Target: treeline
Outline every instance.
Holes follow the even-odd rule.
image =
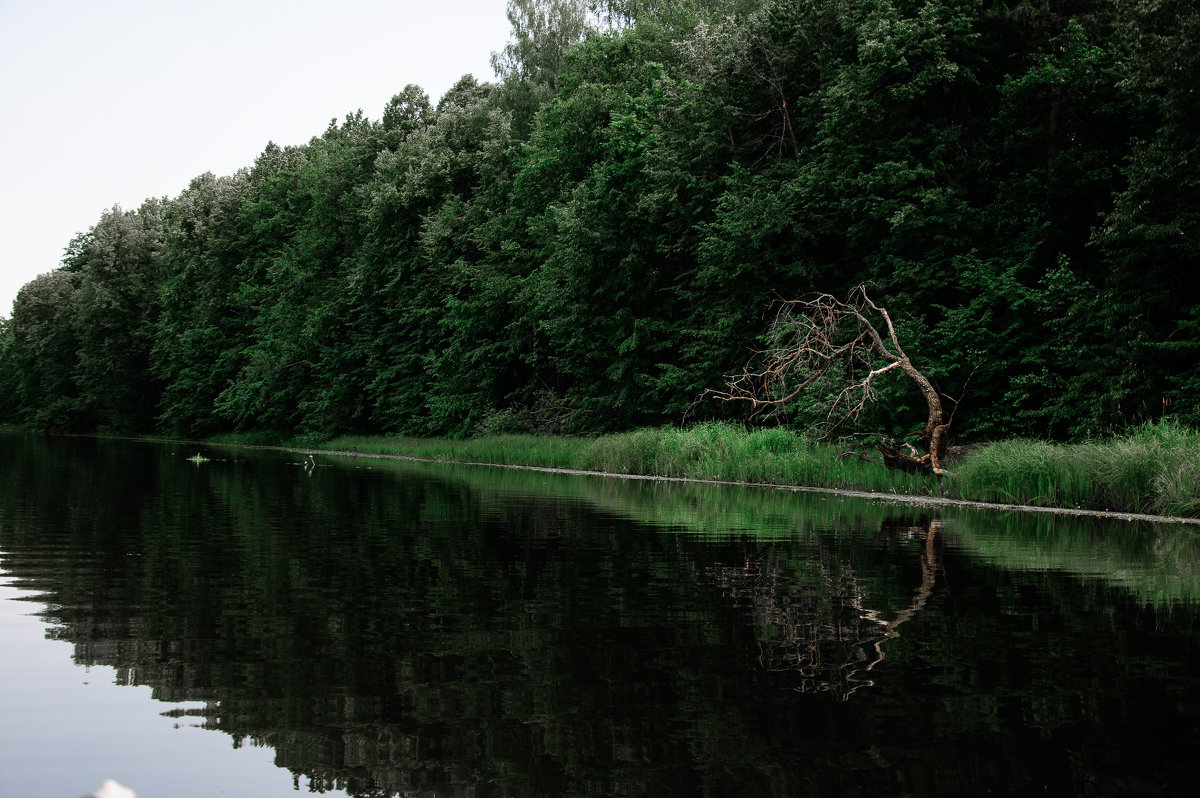
[[[68,245],[61,267],[25,285],[0,333],[0,417],[41,428],[204,435],[230,430],[461,435],[484,431],[589,432],[736,413],[739,409],[694,400],[743,365],[765,321],[768,301],[818,290],[839,294],[866,280],[899,320],[908,351],[956,404],[957,436],[1083,436],[1170,414],[1200,424],[1200,31],[1200,11],[1193,0],[642,0],[589,4],[579,0],[510,0],[513,41],[494,57],[496,84],[465,77],[435,104],[415,85],[392,98],[378,120],[351,114],[302,147],[267,146],[252,166],[231,176],[200,175],[174,199],[150,199],[134,212],[114,207]],[[869,421],[898,433],[924,416],[922,400],[898,382]]]

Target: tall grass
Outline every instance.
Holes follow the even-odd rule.
[[[932,479],[884,469],[881,465],[843,456],[836,447],[814,444],[788,430],[778,428],[747,431],[733,424],[708,423],[686,428],[650,428],[592,438],[545,437],[522,435],[507,435],[465,440],[341,437],[321,444],[321,448],[402,455],[439,460],[553,467],[614,473],[755,483],[785,484],[909,493],[927,493],[937,485]]]
[[[1026,440],[1002,441],[973,453],[955,468],[955,478],[948,483],[953,495],[967,499],[1122,512],[1147,512],[1161,515],[1191,517],[1200,515],[1200,433],[1168,420],[1157,424],[1140,426],[1123,436],[1068,445]]]
[[[683,430],[672,428],[648,429],[599,437],[588,448],[587,460],[592,468],[603,471],[754,483],[784,484],[914,493],[928,492],[934,484],[932,480],[900,472],[890,472],[876,464],[865,462],[855,457],[847,459],[834,446],[814,444],[786,429],[776,428],[748,431],[730,424],[706,423]]]

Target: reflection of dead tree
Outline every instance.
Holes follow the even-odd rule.
[[[766,671],[796,673],[801,679],[795,689],[802,692],[829,692],[845,700],[858,689],[875,683],[866,675],[884,660],[884,643],[899,636],[898,628],[923,608],[932,593],[939,564],[936,536],[943,522],[934,521],[924,526],[887,526],[888,534],[922,538],[920,583],[907,607],[892,615],[869,607],[867,590],[852,566],[822,556],[812,582],[797,583],[794,574],[786,574],[781,565],[764,558],[748,558],[742,566],[713,568],[713,573],[728,596],[752,612],[759,640],[759,663]]]
[[[877,446],[888,468],[942,475],[947,473],[944,468],[950,424],[943,413],[942,396],[902,349],[892,318],[887,311],[868,296],[865,285],[858,285],[844,302],[828,294],[818,294],[811,298],[776,302],[776,315],[769,329],[767,349],[755,353],[756,366],[728,379],[725,389],[707,392],[719,400],[750,402],[753,416],[781,408],[818,383],[841,373],[834,368],[844,368],[845,382],[834,397],[826,417],[827,435],[845,422],[856,420],[869,402],[877,398],[876,380],[892,371],[900,371],[914,382],[926,401],[929,415],[919,437],[927,453],[923,455],[909,445],[909,453],[881,444]]]
[[[858,609],[862,612],[862,617],[878,625],[882,631],[882,637],[872,644],[878,657],[864,669],[869,671],[885,659],[882,643],[898,636],[897,628],[924,607],[933,589],[939,564],[935,536],[945,523],[940,520],[933,520],[924,530],[924,540],[921,556],[922,581],[909,606],[899,612],[890,620],[884,620],[880,612],[858,605]]]
[[[803,692],[829,692],[844,697],[853,691],[854,672],[862,668],[869,658],[861,643],[865,634],[873,634],[874,630],[866,627],[854,605],[854,595],[859,589],[857,577],[851,567],[823,556],[814,566],[811,581],[786,572],[782,564],[767,557],[749,557],[740,567],[716,566],[710,570],[727,597],[751,612],[759,648],[759,664],[765,671],[797,674],[801,677],[797,689]]]

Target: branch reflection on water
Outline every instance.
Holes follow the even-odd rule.
[[[751,609],[759,640],[759,665],[769,672],[794,672],[801,677],[794,690],[804,693],[829,693],[845,700],[858,690],[876,683],[868,674],[886,658],[884,644],[900,635],[899,627],[924,608],[933,591],[941,564],[938,534],[946,523],[941,519],[919,522],[888,518],[881,523],[880,537],[887,540],[920,540],[919,559],[921,580],[907,607],[893,612],[872,606],[871,592],[852,564],[823,553],[817,562],[817,578],[808,583],[800,582],[763,549],[754,549],[740,566],[713,565],[708,569],[727,596],[734,598],[736,606]]]

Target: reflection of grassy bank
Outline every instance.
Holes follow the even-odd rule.
[[[885,520],[899,513],[922,512],[835,495],[706,483],[616,479],[593,476],[497,468],[467,468],[394,460],[372,461],[372,469],[400,474],[442,474],[446,479],[469,484],[478,494],[538,495],[585,504],[606,514],[677,532],[721,536],[733,535],[764,540],[795,540],[803,536],[831,530],[878,530]]]
[[[703,424],[687,429],[646,429],[591,438],[569,438],[508,435],[466,440],[342,437],[320,443],[326,449],[349,449],[440,460],[554,467],[615,473],[935,495],[943,489],[934,479],[886,470],[881,464],[845,456],[837,447],[813,444],[784,428],[747,431],[731,425]],[[952,466],[956,476],[944,484],[952,496],[970,500],[1193,517],[1200,514],[1200,433],[1169,423],[1143,427],[1119,438],[1069,445],[1030,441],[1005,441],[973,452]]]
[[[1126,589],[1148,605],[1161,606],[1179,602],[1195,605],[1200,602],[1200,535],[1181,525],[1107,522],[1095,519],[1052,514],[1029,515],[971,510],[957,510],[951,528],[957,547],[1011,570],[1057,570]]]
[[[396,461],[375,461],[371,468],[399,473],[438,474],[469,484],[475,492],[541,495],[582,503],[614,516],[685,534],[750,537],[759,540],[809,540],[833,530],[879,533],[900,516],[910,525],[925,525],[934,514],[946,522],[951,546],[1011,571],[1058,571],[1126,589],[1148,605],[1200,604],[1200,534],[1183,525],[1117,522],[1058,514],[1020,514],[958,508],[922,511],[875,502],[777,489],[769,490],[710,484],[588,478],[561,474],[492,468],[442,470],[445,466]]]

